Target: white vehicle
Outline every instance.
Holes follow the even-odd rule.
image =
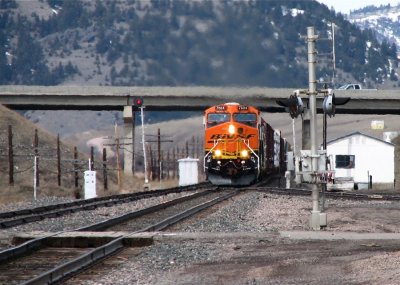
[[[361,90],[362,88],[361,84],[347,84],[345,85],[344,85],[338,88],[338,90]]]

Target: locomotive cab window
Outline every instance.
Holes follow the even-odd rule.
[[[348,169],[355,168],[355,155],[336,155],[335,158],[335,167],[338,168]]]
[[[209,113],[207,117],[207,127],[210,127],[218,125],[230,121],[230,114],[226,113]]]
[[[233,114],[234,121],[240,123],[253,127],[256,127],[257,125],[257,118],[256,114],[252,113],[237,113]]]

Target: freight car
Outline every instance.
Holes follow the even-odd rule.
[[[285,160],[289,145],[281,136],[280,132],[275,130],[262,118],[259,110],[253,107],[235,103],[227,103],[219,105],[213,106],[205,110],[204,123],[205,131],[204,168],[207,180],[216,185],[249,185],[266,176],[279,173],[284,173],[286,166]]]

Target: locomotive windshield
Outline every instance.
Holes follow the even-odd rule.
[[[226,113],[209,113],[207,119],[207,126],[210,127],[223,123],[231,121],[230,120],[230,114]]]
[[[257,118],[256,114],[252,113],[236,113],[234,114],[233,115],[234,121],[237,122],[248,125],[252,127],[256,127],[257,125]]]

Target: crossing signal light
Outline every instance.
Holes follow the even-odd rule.
[[[301,98],[296,93],[291,95],[290,96],[288,99],[278,100],[275,102],[279,105],[285,107],[291,117],[292,118],[296,118],[301,114],[304,112],[304,106]]]
[[[139,97],[138,98],[134,98],[133,101],[133,106],[137,107],[141,107],[143,104],[143,98]]]
[[[326,95],[322,104],[322,108],[324,113],[328,115],[330,117],[335,115],[336,107],[338,105],[344,105],[351,100],[349,99],[351,98],[347,97],[336,98],[334,93],[331,92],[331,88],[328,92],[328,95]]]

